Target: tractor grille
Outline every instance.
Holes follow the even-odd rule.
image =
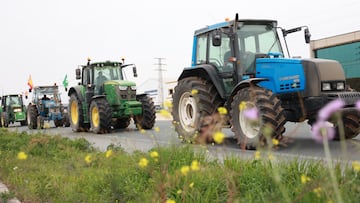
[[[292,83],[284,83],[280,84],[280,90],[283,91],[289,90],[300,89],[301,87],[301,83],[299,82],[296,82]]]
[[[356,101],[360,100],[360,92],[337,92],[335,93],[327,93],[326,95],[330,98],[334,99],[338,99],[338,98],[343,100],[346,104],[347,105],[352,105],[356,103]]]
[[[119,94],[121,99],[126,100],[135,100],[136,98],[136,90],[132,90],[130,86],[125,90],[119,90],[118,88],[118,94]]]

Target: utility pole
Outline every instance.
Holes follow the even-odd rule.
[[[162,72],[166,70],[162,68],[163,65],[167,65],[162,62],[162,61],[166,59],[164,58],[156,57],[158,58],[153,58],[159,61],[155,64],[156,66],[157,64],[158,68],[154,70],[158,71],[158,76],[159,80],[158,85],[158,89],[159,91],[158,96],[160,104],[160,107],[163,108],[164,99],[163,86],[163,79]]]

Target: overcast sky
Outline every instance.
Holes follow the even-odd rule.
[[[75,70],[79,65],[85,64],[89,56],[93,61],[118,60],[125,56],[127,63],[136,63],[139,77],[135,79],[140,89],[146,89],[150,85],[157,86],[158,73],[156,63],[158,57],[165,58],[163,76],[167,80],[176,80],[183,68],[190,65],[191,59],[192,38],[195,29],[223,21],[226,17],[233,19],[237,11],[240,18],[257,18],[278,20],[278,25],[284,28],[291,28],[303,25],[308,25],[314,40],[360,30],[360,19],[359,14],[360,0],[352,0],[333,1],[327,0],[308,0],[296,1],[288,0],[270,1],[258,0],[254,1],[232,0],[215,1],[211,0],[176,1],[168,0],[100,0],[0,0],[0,55],[1,71],[0,86],[1,94],[25,92],[28,88],[27,83],[30,74],[35,85],[49,85],[55,83],[61,84],[67,73],[70,85],[76,85]],[[290,54],[296,56],[309,57],[309,45],[304,43],[303,32],[289,36]]]

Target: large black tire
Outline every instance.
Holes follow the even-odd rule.
[[[1,117],[1,125],[4,127],[8,127],[9,126],[9,122],[8,115],[6,112],[2,112]]]
[[[38,111],[35,105],[32,105],[30,104],[27,109],[27,118],[28,128],[31,129],[36,129],[37,127],[37,123]]]
[[[90,113],[90,123],[92,131],[97,134],[110,133],[111,131],[111,127],[112,111],[111,107],[105,98],[97,98],[99,99],[95,99],[91,102],[89,111]]]
[[[54,121],[54,125],[57,127],[62,127],[64,124],[64,119],[57,119],[55,120]]]
[[[119,118],[114,121],[113,125],[115,129],[123,129],[127,128],[130,124],[131,118],[129,117],[125,118]]]
[[[76,94],[75,93],[70,95],[69,106],[68,108],[69,112],[68,111],[70,123],[71,127],[74,132],[81,132],[88,131],[89,126],[88,125],[84,123],[84,115],[82,106],[81,102],[78,98]]]
[[[348,139],[351,139],[357,136],[360,132],[360,113],[358,110],[354,109],[345,109],[345,110],[341,112],[341,115],[342,123],[339,123],[337,119],[335,118],[333,122],[335,127],[335,131],[336,133],[334,137],[334,140]]]
[[[69,115],[68,114],[64,114],[64,119],[63,117],[64,123],[64,127],[70,127],[71,124],[70,123]]]
[[[155,123],[156,117],[156,112],[154,103],[151,98],[147,95],[139,95],[141,96],[137,96],[137,100],[141,102],[142,104],[142,113],[143,114],[134,116],[134,122],[137,128],[140,129],[152,129]]]
[[[284,110],[281,106],[280,100],[270,91],[253,85],[252,87],[244,88],[238,91],[236,95],[235,95],[231,104],[231,119],[232,131],[235,133],[238,143],[242,149],[255,149],[266,145],[268,140],[274,138],[278,140],[282,140],[282,134],[284,133],[286,120]],[[250,109],[256,107],[259,113],[258,118],[256,121],[247,118],[244,113],[246,109]],[[243,102],[245,102],[241,110],[239,105]]]
[[[173,107],[172,109],[173,123],[175,127],[175,130],[178,134],[180,138],[188,142],[197,142],[200,136],[199,135],[201,129],[204,125],[205,120],[204,118],[211,116],[217,113],[217,108],[222,105],[222,101],[214,85],[200,78],[196,77],[183,78],[185,79],[180,80],[174,90],[173,99]],[[197,93],[193,95],[192,91]]]

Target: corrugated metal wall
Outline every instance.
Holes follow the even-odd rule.
[[[316,50],[315,51],[315,56],[316,58],[320,58],[331,59],[339,61],[342,65],[344,69],[346,77],[346,78],[350,79],[351,78],[360,78],[360,42],[355,42],[349,44],[339,45],[331,47],[323,48]]]

